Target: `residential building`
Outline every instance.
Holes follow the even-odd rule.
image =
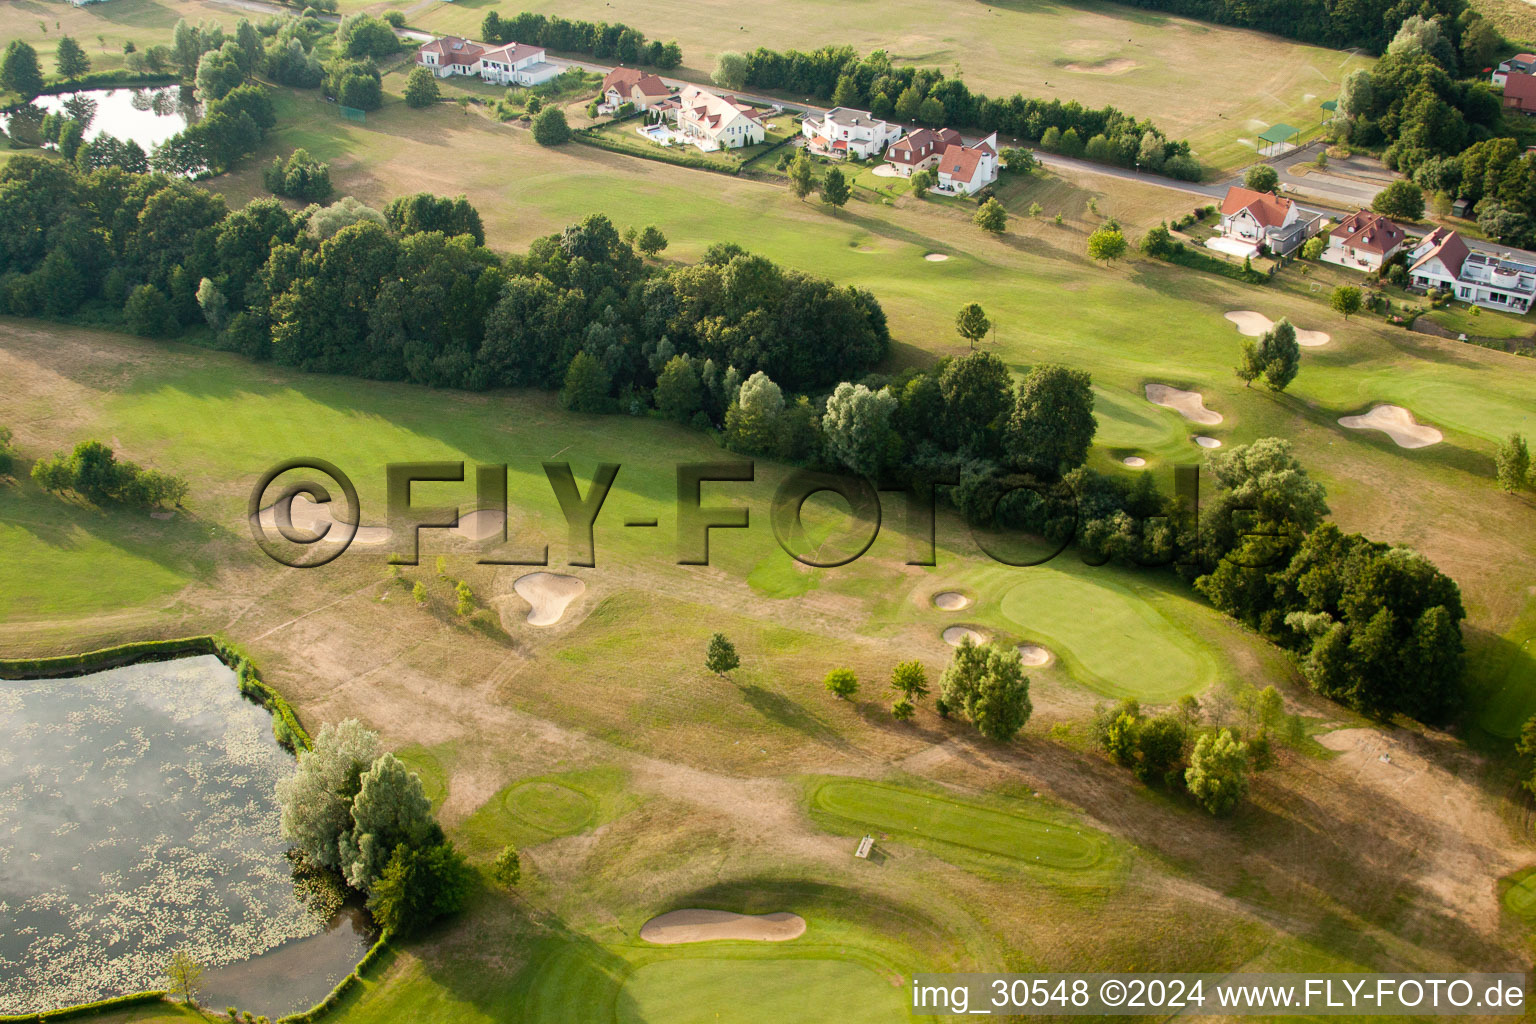
[[[485,51],[480,58],[479,75],[486,81],[502,85],[536,86],[557,77],[563,71],[560,67],[547,61],[545,48],[513,42],[498,48]]]
[[[959,144],[963,141],[959,132],[949,128],[933,129],[921,128],[892,143],[887,149],[885,155],[886,160],[902,177],[909,177],[916,171],[924,170],[937,164],[945,149],[951,145]]]
[[[480,61],[485,49],[474,42],[455,36],[445,36],[422,45],[418,50],[416,61],[430,70],[437,78],[444,78],[455,74],[464,75],[478,74]]]
[[[702,150],[738,148],[763,142],[766,137],[761,112],[731,96],[719,95],[694,85],[688,85],[679,93],[676,120],[678,132]]]
[[[1536,116],[1536,74],[1525,74],[1509,72],[1504,86],[1503,105],[1505,110],[1518,112],[1530,116]]]
[[[1536,54],[1526,53],[1520,53],[1511,58],[1500,63],[1492,72],[1491,80],[1494,85],[1505,86],[1507,77],[1511,72],[1523,74],[1536,74]]]
[[[1402,228],[1386,217],[1370,211],[1360,211],[1344,220],[1331,233],[1321,258],[1327,261],[1353,269],[1377,271],[1401,249],[1406,241],[1406,235]]]
[[[599,109],[606,108],[603,112],[621,107],[624,103],[632,103],[638,111],[648,111],[673,94],[659,76],[632,68],[616,67],[605,76],[601,89],[602,102]]]
[[[937,164],[938,176],[937,188],[941,191],[964,195],[971,195],[997,180],[999,171],[997,136],[993,134],[970,146],[951,144],[945,148]]]
[[[1293,201],[1276,195],[1234,186],[1229,189],[1221,207],[1220,228],[1223,237],[1241,243],[1267,247],[1275,255],[1289,255],[1320,229],[1322,218],[1320,214],[1303,214]]]
[[[1470,250],[1457,232],[1437,227],[1410,251],[1410,281],[1415,287],[1448,290],[1459,300],[1486,308],[1525,314],[1536,300],[1536,260]]]
[[[875,118],[869,112],[836,106],[820,118],[809,115],[802,121],[802,134],[809,140],[809,149],[837,158],[849,158],[865,160],[878,155],[902,136],[902,128],[898,125]]]

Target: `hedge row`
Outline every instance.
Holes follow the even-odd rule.
[[[322,1000],[306,1010],[279,1018],[276,1024],[312,1024],[336,1009],[344,995],[362,981],[362,975],[381,957],[390,937],[386,931],[365,954],[353,970],[338,983]]]
[[[1269,279],[1265,273],[1211,256],[1192,247],[1179,242],[1171,253],[1163,258],[1170,262],[1193,269],[1202,270],[1224,276],[1243,283],[1254,284],[1265,284]]]
[[[242,694],[272,713],[274,735],[280,744],[294,751],[311,748],[311,740],[292,708],[276,691],[262,681],[254,664],[244,652],[221,638],[206,635],[184,638],[133,642],[93,651],[63,656],[29,659],[0,659],[0,679],[30,679],[68,676],[144,662],[162,661],[189,655],[213,654],[235,672]]]
[[[0,1024],[15,1024],[58,1021],[109,1012],[140,1004],[162,1001],[168,993],[163,990],[151,990],[114,997],[38,1013],[15,1015],[0,1015]]]

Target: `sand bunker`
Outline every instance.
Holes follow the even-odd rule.
[[[959,647],[967,636],[975,644],[979,645],[987,643],[988,638],[978,631],[962,626],[952,626],[944,630],[942,634],[943,640],[952,646]]]
[[[952,611],[964,609],[971,603],[967,596],[959,592],[941,592],[933,596],[933,604],[941,610]]]
[[[806,921],[794,913],[780,912],[761,915],[747,915],[725,911],[698,909],[683,909],[664,914],[649,920],[640,929],[640,939],[651,943],[669,945],[724,940],[788,941],[800,937],[806,930]]]
[[[1338,422],[1349,429],[1377,429],[1389,435],[1399,447],[1413,449],[1425,447],[1441,442],[1444,435],[1435,428],[1417,423],[1410,412],[1403,407],[1382,403],[1363,415],[1341,417]]]
[[[386,543],[391,535],[385,527],[354,527],[350,524],[334,521],[330,509],[331,503],[316,503],[303,494],[296,494],[290,504],[291,518],[294,528],[302,534],[313,535],[324,529],[324,524],[333,524],[321,544],[340,543],[346,540],[355,528],[356,534],[350,542],[365,545],[376,545]],[[275,506],[270,506],[259,513],[258,521],[262,534],[275,540],[282,537],[277,525]]]
[[[469,512],[460,516],[458,523],[451,531],[455,535],[471,541],[477,542],[500,537],[506,517],[505,513],[490,509]]]
[[[1241,310],[1226,313],[1225,318],[1234,324],[1241,333],[1250,337],[1260,337],[1274,325],[1268,317],[1254,311]],[[1296,338],[1299,345],[1305,347],[1318,347],[1328,344],[1331,340],[1331,336],[1325,332],[1304,329],[1296,327]]]
[[[566,575],[544,572],[535,572],[521,577],[514,582],[515,593],[531,605],[526,621],[533,626],[550,626],[559,622],[569,604],[586,590],[582,579]]]
[[[1223,421],[1222,415],[1204,407],[1201,392],[1187,391],[1160,384],[1145,384],[1145,393],[1148,400],[1161,406],[1172,409],[1191,421],[1206,425],[1216,425]]]
[[[1048,664],[1051,659],[1051,653],[1046,649],[1037,645],[1023,644],[1017,647],[1022,664],[1026,666],[1042,666]]]
[[[924,256],[925,261],[936,262],[948,261],[949,257],[948,255],[940,253],[929,253]]]
[[[1208,449],[1214,449],[1222,446],[1222,442],[1215,438],[1202,435],[1197,435],[1193,439],[1198,446]]]
[[[1132,468],[1144,468],[1147,464],[1144,458],[1136,456],[1129,456],[1122,460],[1123,464]]]
[[[1062,65],[1063,69],[1068,71],[1104,75],[1112,75],[1124,73],[1134,69],[1138,66],[1136,62],[1128,58],[1113,58],[1093,63],[1085,63],[1075,62]]]

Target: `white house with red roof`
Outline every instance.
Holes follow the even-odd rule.
[[[672,92],[658,75],[623,66],[615,68],[606,75],[601,86],[602,104],[610,110],[631,102],[638,111],[648,111],[670,97]]]
[[[936,166],[938,173],[937,189],[942,192],[963,195],[971,195],[997,180],[999,172],[997,136],[993,134],[969,146],[956,143],[949,144],[942,152]]]
[[[436,77],[445,78],[454,75],[477,75],[486,81],[504,85],[534,86],[553,79],[561,73],[561,67],[547,62],[544,48],[514,42],[500,47],[491,47],[455,36],[446,36],[426,42],[417,51],[416,62],[432,71]]]
[[[474,42],[455,36],[445,36],[426,43],[419,48],[416,58],[417,63],[428,68],[437,78],[444,78],[455,74],[464,75],[479,74],[480,60],[486,49]]]
[[[1529,74],[1536,74],[1536,54],[1526,53],[1520,53],[1500,63],[1493,71],[1491,75],[1492,84],[1502,86],[1506,85],[1507,77],[1510,73]]]
[[[545,48],[514,42],[485,52],[480,57],[479,75],[486,81],[502,85],[536,86],[557,77],[563,71],[560,67],[547,61]]]
[[[1255,251],[1262,246],[1277,255],[1288,255],[1319,230],[1323,218],[1318,214],[1304,214],[1293,201],[1271,194],[1234,186],[1229,188],[1220,210],[1220,230],[1223,238],[1234,244],[1217,248],[1237,254],[1236,250],[1251,245]]]
[[[695,85],[687,85],[679,95],[675,114],[677,130],[688,141],[705,151],[735,148],[762,143],[767,135],[760,110],[729,96],[716,94]]]
[[[958,131],[947,128],[935,129],[921,128],[896,141],[887,148],[885,156],[887,163],[903,177],[910,177],[913,173],[935,166],[946,149],[951,145],[962,144],[962,137]]]
[[[865,160],[878,155],[901,137],[903,129],[899,125],[873,117],[869,112],[842,107],[835,107],[819,118],[808,114],[802,121],[802,134],[809,140],[808,147],[813,151],[837,158],[849,158]]]
[[[1362,210],[1345,219],[1331,233],[1321,259],[1348,268],[1376,272],[1401,249],[1406,241],[1406,235],[1402,228],[1389,219],[1377,213]]]
[[[1416,244],[1410,252],[1410,282],[1418,288],[1448,290],[1459,300],[1486,308],[1524,314],[1536,303],[1536,260],[1471,250],[1456,232],[1445,228],[1437,228]]]

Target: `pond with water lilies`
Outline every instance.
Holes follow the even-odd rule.
[[[294,769],[293,757],[274,740],[269,712],[242,698],[233,672],[215,657],[203,656],[117,668],[72,678],[0,683],[0,847],[0,1013],[27,1013],[165,985],[163,966],[173,952],[185,949],[205,968],[203,1003],[219,1008],[232,1004],[275,1016],[312,1005],[354,966],[372,940],[366,915],[342,905],[341,889],[325,879],[295,869],[280,833],[275,784]]]

